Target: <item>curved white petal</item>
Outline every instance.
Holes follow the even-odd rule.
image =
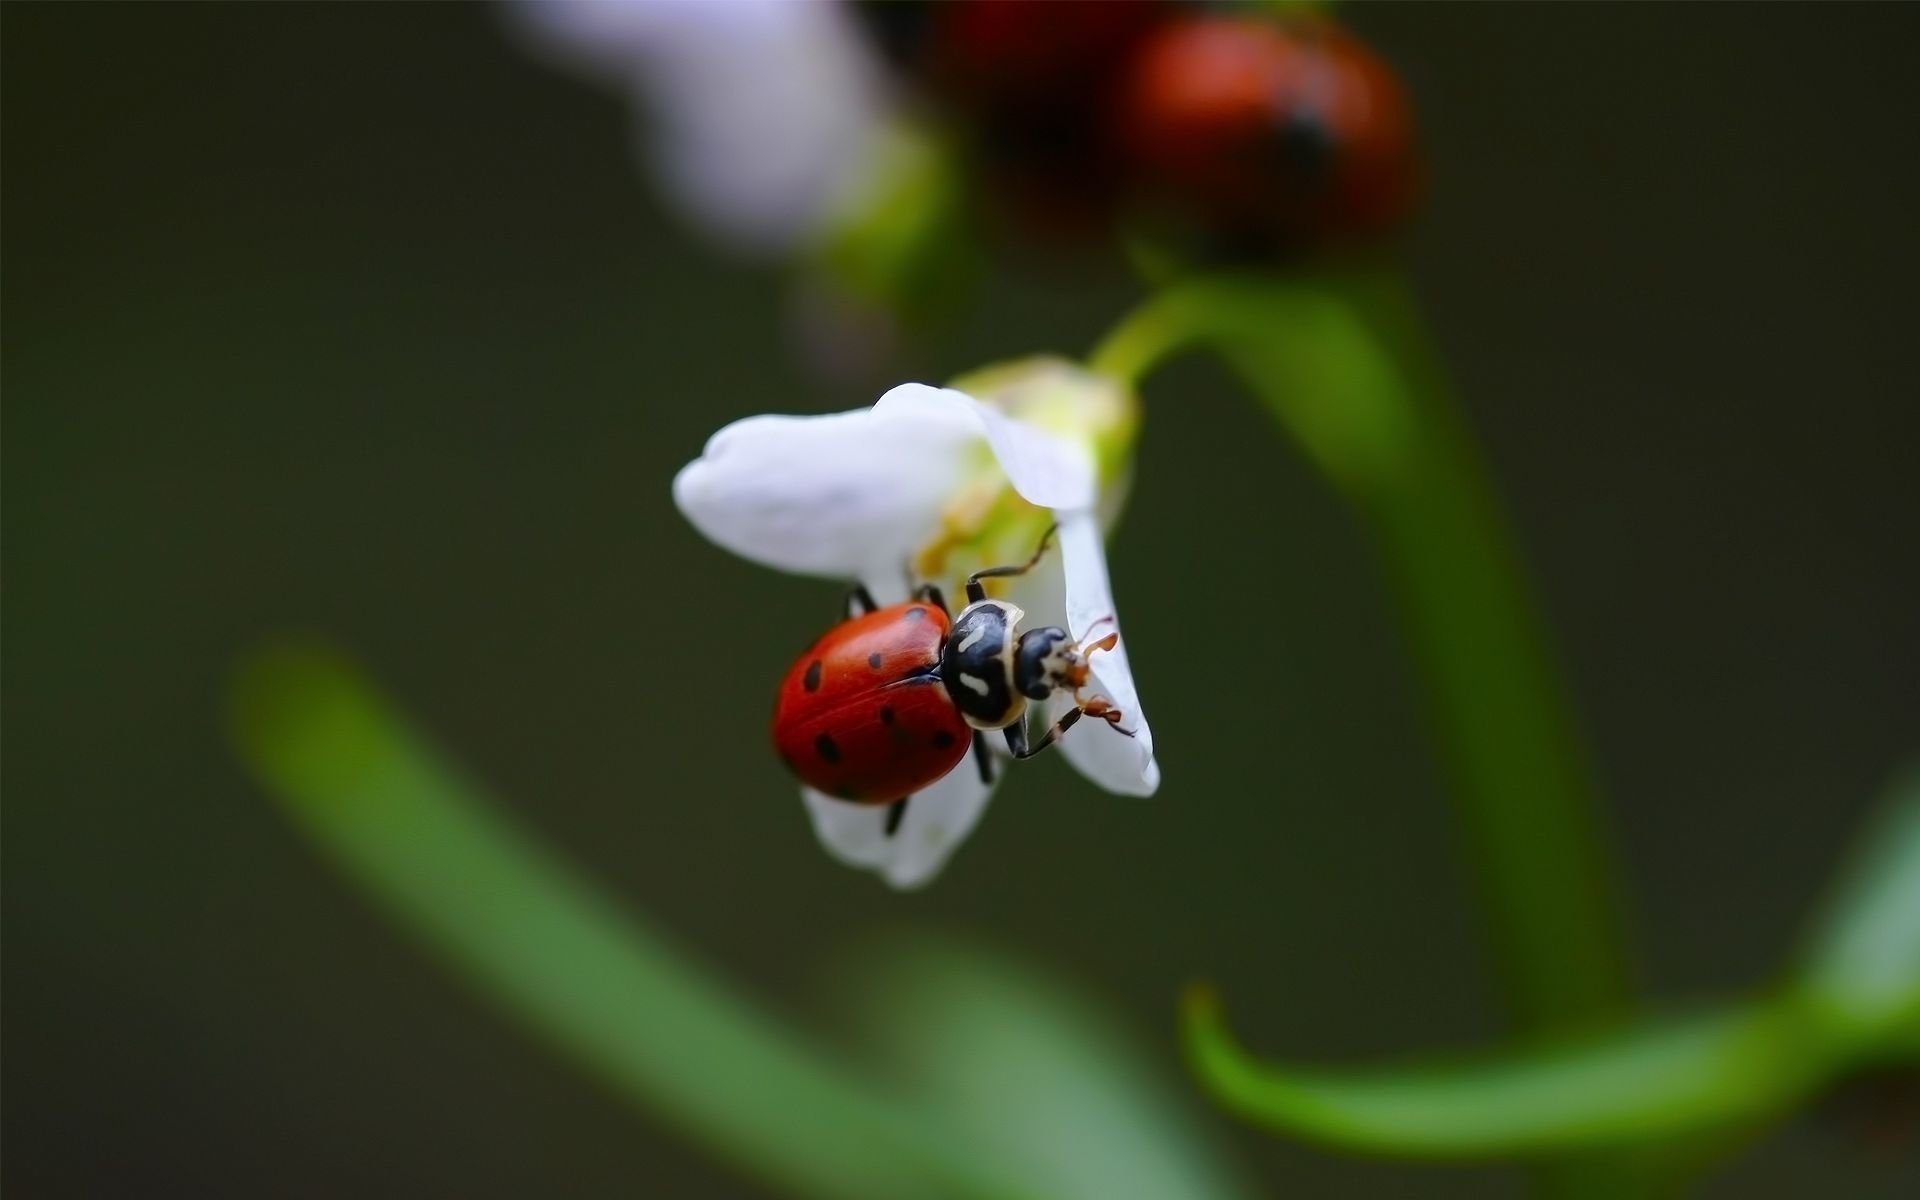
[[[1095,653],[1090,660],[1091,674],[1087,691],[1105,698],[1125,715],[1119,726],[1135,734],[1128,739],[1103,722],[1084,721],[1060,741],[1060,749],[1079,771],[1107,791],[1130,795],[1150,796],[1159,786],[1160,774],[1154,755],[1152,733],[1140,704],[1127,655],[1125,633],[1114,649]],[[1077,640],[1114,631],[1118,624],[1101,622],[1116,615],[1098,520],[1091,512],[1061,513],[1057,536],[1064,575],[1067,628]],[[1052,715],[1058,715],[1071,701],[1058,696]]]
[[[1008,417],[964,392],[915,383],[896,386],[883,395],[874,407],[875,414],[917,414],[946,422],[969,421],[987,441],[1012,486],[1027,501],[1042,508],[1077,509],[1092,507],[1096,496],[1096,477],[1091,457],[1085,447]]]
[[[712,436],[701,457],[681,470],[673,483],[675,501],[695,527],[721,547],[776,569],[837,578],[897,575],[939,528],[943,510],[977,466],[974,447],[988,448],[1015,489],[1031,503],[1049,507],[1086,507],[1095,497],[1094,472],[1085,448],[1004,416],[960,391],[910,384],[890,389],[873,408],[823,416],[757,416],[734,422]]]
[[[758,416],[736,421],[712,436],[701,457],[680,470],[672,485],[676,504],[702,535],[738,555],[783,571],[838,578],[899,578],[913,553],[938,527],[941,510],[963,478],[966,447],[979,436],[976,425],[944,418],[883,417],[871,409],[823,416]]]
[[[913,889],[930,882],[953,852],[978,823],[994,787],[981,782],[971,754],[941,781],[912,797],[898,829],[890,838],[885,831],[888,808],[845,803],[804,787],[801,793],[817,836],[828,852],[845,864],[878,872],[894,889]]]

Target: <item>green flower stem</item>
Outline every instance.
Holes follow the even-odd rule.
[[[245,763],[311,840],[397,920],[519,1021],[536,1031],[629,1102],[664,1116],[707,1147],[785,1192],[828,1200],[913,1196],[1018,1197],[1034,1193],[985,1155],[968,1154],[898,1099],[874,1090],[740,1000],[514,828],[419,737],[349,662],[323,650],[284,649],[260,654],[242,665],[233,694],[233,730]]]
[[[1531,1029],[1589,1025],[1620,1010],[1626,990],[1622,928],[1586,762],[1536,614],[1479,457],[1456,415],[1403,284],[1386,274],[1215,276],[1172,285],[1122,324],[1091,358],[1091,366],[1132,384],[1176,351],[1204,345],[1219,352],[1251,386],[1278,422],[1367,520],[1398,599],[1404,626],[1420,666],[1435,731],[1461,806],[1462,822],[1514,1012]]]
[[[1841,1045],[1797,1006],[1791,994],[1731,1006],[1685,1020],[1653,1023],[1578,1042],[1480,1058],[1373,1069],[1322,1070],[1253,1059],[1234,1041],[1212,992],[1194,988],[1183,1001],[1182,1022],[1188,1057],[1220,1103],[1245,1118],[1350,1151],[1431,1161],[1556,1154],[1630,1145],[1766,1121],[1800,1100],[1827,1077]]]
[[[1909,769],[1889,787],[1882,812],[1863,837],[1807,950],[1784,980],[1723,1006],[1682,1019],[1643,1022],[1559,1042],[1423,1063],[1328,1069],[1253,1059],[1236,1042],[1211,991],[1192,988],[1182,1007],[1182,1035],[1192,1068],[1221,1105],[1251,1120],[1349,1151],[1432,1160],[1566,1154],[1633,1147],[1642,1157],[1585,1160],[1607,1174],[1580,1177],[1582,1184],[1632,1181],[1622,1170],[1642,1169],[1642,1185],[1658,1176],[1671,1184],[1700,1172],[1822,1090],[1858,1072],[1920,1064],[1920,770]]]

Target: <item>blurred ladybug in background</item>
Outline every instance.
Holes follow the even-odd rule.
[[[898,156],[858,203],[842,212],[820,262],[833,292],[916,325],[955,306],[980,276],[982,234],[1016,234],[1021,246],[1072,251],[1119,243],[1135,262],[1161,278],[1188,266],[1296,261],[1306,256],[1366,247],[1392,231],[1413,210],[1419,183],[1409,102],[1389,66],[1327,16],[1241,9],[1234,15],[1158,0],[861,0],[852,7],[869,41],[896,73],[903,118],[925,153]],[[813,305],[824,342],[839,309]]]
[[[1280,249],[1381,234],[1397,224],[1409,211],[1418,192],[1412,126],[1407,100],[1391,69],[1364,45],[1329,21],[1307,16],[1270,20],[1251,17],[1202,16],[1166,23],[1145,42],[1131,64],[1117,115],[1117,129],[1143,199],[1164,213],[1232,238],[1263,240]]]
[[[996,214],[1011,217],[1024,231],[1048,237],[1069,238],[1103,234],[1124,186],[1125,163],[1110,133],[1110,119],[1132,58],[1151,33],[1179,10],[1167,0],[868,0],[856,9],[874,40],[899,71],[921,89],[958,132]]]
[[[1063,629],[1049,627],[1015,632],[1023,610],[987,596],[983,579],[1023,575],[1043,559],[1051,531],[1027,564],[982,570],[968,577],[966,607],[951,621],[939,588],[924,585],[909,602],[878,609],[865,587],[855,587],[849,604],[860,611],[834,627],[795,661],[780,687],[771,730],[781,758],[804,784],[828,796],[853,804],[889,806],[886,834],[896,832],[912,795],[954,771],[971,750],[983,782],[991,782],[993,763],[983,733],[1000,730],[1014,759],[1027,759],[1047,748],[1084,716],[1098,717],[1118,731],[1122,714],[1098,697],[1082,698],[1090,654],[1117,644],[1117,632],[1080,645]],[[1025,724],[1029,701],[1045,701],[1058,691],[1072,692],[1077,703],[1030,745]]]
[[[1418,184],[1410,106],[1390,66],[1331,20],[1311,13],[1216,15],[1159,0],[947,0],[943,3],[862,4],[868,29],[892,60],[960,130],[988,194],[1030,231],[1048,235],[1095,234],[1123,215],[1187,228],[1219,246],[1245,251],[1289,251],[1377,236],[1396,226],[1413,207]]]
[[[1177,9],[1159,0],[954,0],[934,6],[923,68],[930,90],[962,119],[992,190],[1029,229],[1062,234],[1103,231],[1115,196],[1124,188],[1125,162],[1108,131],[1130,60]]]

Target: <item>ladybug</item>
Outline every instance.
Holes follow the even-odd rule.
[[[1285,248],[1384,234],[1409,214],[1417,197],[1419,177],[1410,107],[1396,74],[1373,51],[1329,20],[1309,16],[1274,22],[1253,17],[1200,15],[1166,24],[1147,42],[1133,63],[1120,108],[1120,133],[1145,193],[1217,231],[1265,236]]]
[[[984,734],[1000,730],[1014,759],[1027,759],[1046,749],[1085,715],[1103,719],[1119,733],[1123,714],[1101,697],[1081,697],[1089,674],[1088,655],[1117,645],[1117,632],[1078,645],[1067,631],[1053,626],[1016,632],[1024,611],[1011,603],[987,597],[984,579],[1024,575],[1041,561],[1052,537],[1051,528],[1028,563],[976,571],[966,581],[967,606],[951,618],[939,588],[925,584],[909,602],[878,608],[866,588],[855,586],[849,600],[850,617],[831,629],[793,663],[779,689],[772,726],[774,746],[791,771],[808,787],[848,803],[889,807],[885,833],[896,832],[912,795],[944,777],[972,752],[983,783],[992,782],[993,766]],[[1071,691],[1077,704],[1030,744],[1025,723],[1029,702],[1045,701],[1058,691]]]

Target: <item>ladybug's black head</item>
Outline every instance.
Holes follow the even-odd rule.
[[[1028,631],[1019,637],[1014,657],[1013,682],[1016,691],[1032,700],[1046,700],[1055,690],[1079,688],[1085,682],[1087,671],[1085,661],[1067,631],[1056,627],[1045,627]]]

